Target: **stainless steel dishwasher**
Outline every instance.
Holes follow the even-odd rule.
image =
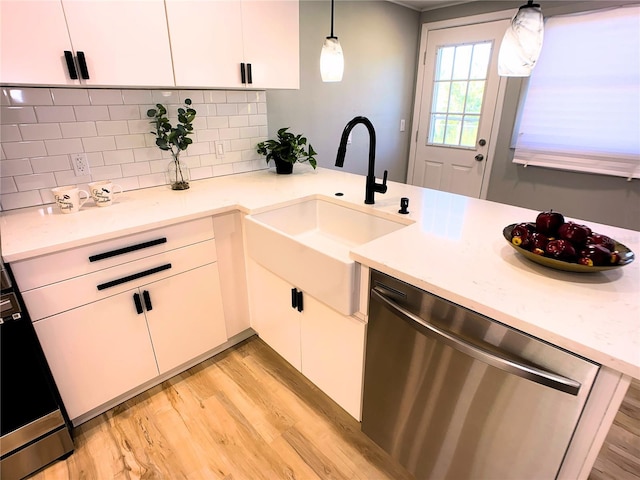
[[[362,430],[410,471],[419,479],[555,479],[598,370],[598,365],[379,272],[372,270],[364,386]]]

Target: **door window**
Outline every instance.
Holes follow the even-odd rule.
[[[426,144],[473,148],[476,143],[489,62],[493,45],[492,40],[469,44],[449,45],[438,47],[436,59],[436,68],[434,79],[430,127]]]

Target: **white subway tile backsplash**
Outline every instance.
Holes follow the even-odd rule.
[[[104,165],[109,165],[131,163],[135,161],[134,156],[133,150],[128,149],[126,150],[120,150],[106,151],[102,153],[103,157]]]
[[[17,192],[17,188],[14,179],[14,177],[4,177],[0,178],[0,194],[14,193]]]
[[[111,120],[135,120],[141,118],[140,109],[135,105],[110,105],[108,107]]]
[[[62,131],[62,138],[72,138],[93,137],[98,135],[95,122],[75,122],[71,123],[61,123],[60,127]]]
[[[36,118],[34,108],[30,106],[28,107],[2,106],[0,109],[0,122],[3,124],[32,123],[36,123]]]
[[[3,194],[1,195],[0,200],[3,210],[8,210],[40,205],[43,203],[39,191],[35,190],[33,191],[29,191],[13,193]]]
[[[61,122],[69,122],[76,121],[76,119],[73,106],[35,106],[34,108],[38,123]]]
[[[29,159],[23,158],[14,160],[10,159],[6,159],[0,160],[0,176],[5,177],[13,177],[19,175],[27,175],[33,173],[32,166]]]
[[[114,136],[102,136],[100,137],[96,137],[82,138],[82,144],[85,152],[94,152],[103,151],[116,150],[116,144]]]
[[[146,188],[164,185],[167,183],[167,179],[165,173],[152,173],[152,174],[140,176],[138,177],[140,188]]]
[[[123,104],[122,94],[121,90],[105,89],[91,89],[87,92],[89,93],[90,103],[93,105],[114,105]]]
[[[75,106],[73,107],[75,115],[77,121],[93,121],[110,120],[109,111],[107,106],[86,106]]]
[[[101,136],[118,135],[124,135],[130,133],[129,128],[129,123],[125,120],[118,120],[116,121],[100,121],[96,122],[97,134]]]
[[[74,170],[64,170],[66,171],[53,172],[58,186],[76,185],[78,184],[87,183],[92,181],[92,176],[90,175],[76,176]]]
[[[111,165],[109,166],[105,166],[93,168],[91,170],[91,176],[94,181],[101,180],[114,180],[123,177],[121,167],[120,165]]]
[[[121,135],[115,136],[116,148],[119,149],[138,148],[142,148],[146,146],[145,135],[141,134],[135,134],[131,135]]]
[[[83,152],[83,144],[82,139],[76,138],[72,139],[48,140],[44,141],[46,148],[46,154],[51,155],[56,155]],[[34,156],[41,156],[39,155],[31,155]]]
[[[53,101],[50,89],[46,88],[8,88],[8,96],[9,100],[12,105],[53,105]]]
[[[236,104],[217,104],[216,107],[216,111],[218,116],[222,116],[225,115],[230,116],[239,114],[238,113],[238,105]]]
[[[42,141],[24,141],[20,142],[13,142],[3,143],[3,147],[4,153],[7,159],[18,159],[28,157],[33,157],[47,155],[44,142]]]
[[[57,186],[54,174],[49,172],[50,173],[43,173],[19,176],[14,177],[18,190],[21,191],[37,190],[47,188],[52,188]]]
[[[229,127],[247,127],[249,124],[249,116],[245,115],[241,115],[237,116],[230,116],[229,119]]]
[[[68,155],[55,155],[51,156],[30,158],[30,162],[34,173],[40,173],[60,171],[68,170],[72,168],[69,157]]]
[[[51,89],[54,105],[90,105],[89,91],[85,89],[68,89],[61,88],[57,89]]]
[[[151,174],[151,170],[148,162],[142,162],[138,163],[130,163],[121,165],[122,172],[122,176],[127,177],[145,175]]]
[[[19,141],[23,140],[18,125],[0,125],[0,142],[10,142]]]
[[[151,91],[147,90],[122,90],[123,104],[145,105],[150,105],[154,104]]]
[[[23,140],[34,140],[57,139],[62,138],[62,135],[60,125],[56,123],[50,123],[48,124],[23,124],[19,125],[20,134]]]
[[[180,157],[190,167],[193,180],[265,168],[264,159],[255,152],[255,143],[266,139],[268,132],[266,118],[266,92],[245,91],[201,90],[96,89],[19,87],[3,87],[0,91],[0,177],[0,206],[2,210],[52,203],[51,187],[76,184],[85,190],[88,182],[105,179],[111,180],[128,190],[167,184],[166,171],[172,156],[157,147],[147,111],[159,102],[167,107],[169,120],[175,127],[177,120],[177,109],[183,106],[184,98],[191,98],[193,106],[197,111],[191,145]],[[86,153],[91,170],[91,175],[76,177],[69,156],[74,153]],[[222,142],[225,152],[220,158],[215,153],[215,142]]]

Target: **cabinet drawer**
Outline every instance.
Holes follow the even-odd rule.
[[[144,258],[95,272],[24,292],[23,297],[33,321],[38,320],[83,305],[115,295],[127,290],[153,282],[216,261],[215,239],[202,242]]]
[[[22,292],[112,267],[143,258],[214,238],[213,223],[211,216],[160,228],[138,233],[63,251],[16,262],[11,264],[18,286]]]

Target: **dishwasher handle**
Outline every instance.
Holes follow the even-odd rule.
[[[372,295],[382,302],[383,306],[392,312],[398,315],[404,320],[413,325],[417,324],[424,328],[430,336],[435,337],[447,345],[478,360],[509,373],[571,395],[577,396],[582,385],[575,380],[522,363],[517,362],[464,340],[427,322],[398,304],[384,295],[378,287],[374,287],[371,291]]]

